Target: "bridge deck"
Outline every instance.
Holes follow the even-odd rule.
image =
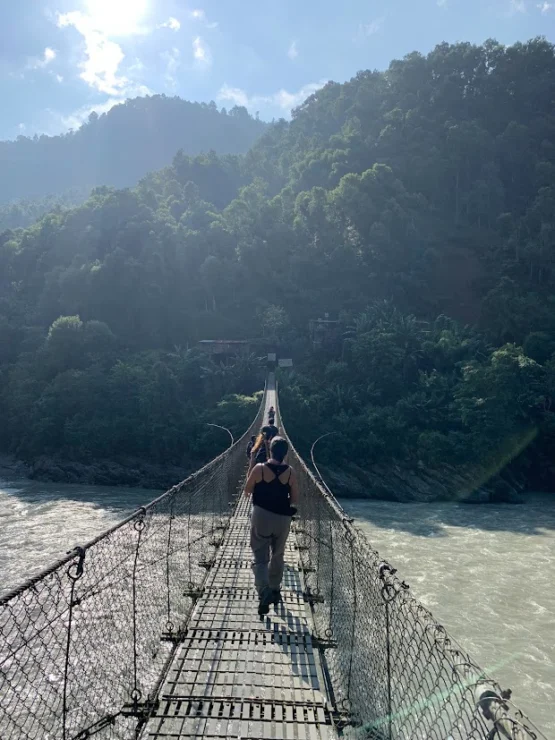
[[[239,502],[190,620],[185,640],[180,646],[160,692],[160,708],[146,726],[141,738],[151,740],[173,740],[189,738],[240,738],[244,740],[288,739],[303,740],[330,740],[338,736],[332,722],[319,651],[313,646],[310,608],[303,595],[303,579],[293,533],[289,539],[286,552],[286,567],[282,589],[283,601],[265,617],[258,616],[249,542],[249,520],[250,502],[243,498]],[[268,390],[266,406],[275,405],[275,391]]]

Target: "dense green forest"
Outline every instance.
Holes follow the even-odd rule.
[[[10,229],[24,228],[31,225],[48,213],[64,210],[78,205],[88,198],[91,188],[86,188],[69,190],[61,194],[47,196],[35,199],[24,199],[16,200],[0,205],[0,232]]]
[[[156,95],[151,97],[130,99],[101,115],[92,112],[87,121],[78,130],[57,136],[18,137],[16,141],[0,141],[0,202],[39,199],[72,190],[89,192],[96,185],[122,187],[135,185],[147,172],[169,165],[179,149],[192,156],[211,149],[220,154],[244,154],[268,125],[250,116],[245,108],[236,106],[229,111],[219,110],[214,103],[192,103],[179,98]],[[10,228],[32,224],[32,216],[40,205],[17,203],[18,210],[29,213],[26,223],[6,224],[5,214],[0,212],[0,226]]]
[[[200,338],[270,337],[296,362],[295,371],[282,379],[281,402],[289,432],[304,453],[319,433],[338,430],[318,452],[325,464],[355,462],[362,470],[382,464],[415,470],[467,470],[477,485],[502,473],[507,479],[553,487],[555,353],[555,48],[542,38],[505,48],[499,43],[439,45],[427,57],[414,52],[383,71],[363,71],[345,84],[329,83],[294,111],[292,121],[271,125],[245,156],[175,155],[171,166],[145,176],[133,191],[98,187],[81,207],[48,215],[28,230],[5,231],[0,237],[1,447],[25,458],[57,451],[78,460],[124,453],[176,465],[193,456],[191,436],[208,413],[227,419],[253,402],[236,396],[217,409],[217,399],[226,394],[251,394],[261,371],[255,355],[218,364],[205,358],[193,347]],[[308,321],[326,312],[343,323],[341,341],[315,350],[308,341]]]

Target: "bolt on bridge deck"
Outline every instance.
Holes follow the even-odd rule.
[[[319,649],[313,644],[310,602],[305,596],[303,578],[294,533],[289,536],[285,556],[285,569],[282,587],[282,602],[263,618],[257,615],[257,597],[251,565],[252,559],[249,541],[251,501],[241,496],[188,624],[187,632],[162,685],[159,708],[147,724],[141,737],[151,740],[165,740],[183,738],[213,738],[326,740],[337,737],[325,685],[324,672]],[[267,408],[275,404],[275,391],[268,390]]]

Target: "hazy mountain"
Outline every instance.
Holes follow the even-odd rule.
[[[245,108],[235,107],[228,112],[218,109],[214,103],[192,103],[179,98],[158,95],[150,97],[132,99],[100,116],[93,112],[82,128],[60,136],[18,137],[16,141],[0,141],[0,202],[34,198],[102,185],[122,187],[133,185],[147,172],[168,165],[179,148],[192,155],[213,150],[219,154],[237,154],[246,152],[265,129],[267,124],[250,116]]]

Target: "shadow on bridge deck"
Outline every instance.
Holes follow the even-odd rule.
[[[249,503],[237,489],[244,482],[246,440],[262,425],[272,404],[280,414],[272,375],[258,414],[240,441],[185,480],[83,546],[77,548],[0,599],[0,735],[3,740],[82,740],[93,736],[107,740],[205,738],[331,740],[342,728],[351,738],[441,740],[480,740],[502,736],[516,740],[544,737],[513,705],[505,691],[452,639],[356,527],[333,496],[319,484],[291,444],[289,458],[300,481],[299,521],[287,547],[283,602],[262,620],[258,617],[249,543]]]
[[[294,534],[290,536],[286,551],[286,564],[281,603],[264,618],[258,616],[249,542],[250,524],[250,501],[240,498],[215,562],[206,580],[202,594],[190,619],[185,640],[178,650],[159,694],[160,706],[145,728],[141,737],[150,740],[165,740],[181,738],[237,738],[259,740],[274,738],[306,738],[321,740],[338,737],[332,722],[319,650],[313,646],[310,604],[305,600],[303,578]],[[266,408],[276,405],[274,381],[270,376],[267,388]]]

